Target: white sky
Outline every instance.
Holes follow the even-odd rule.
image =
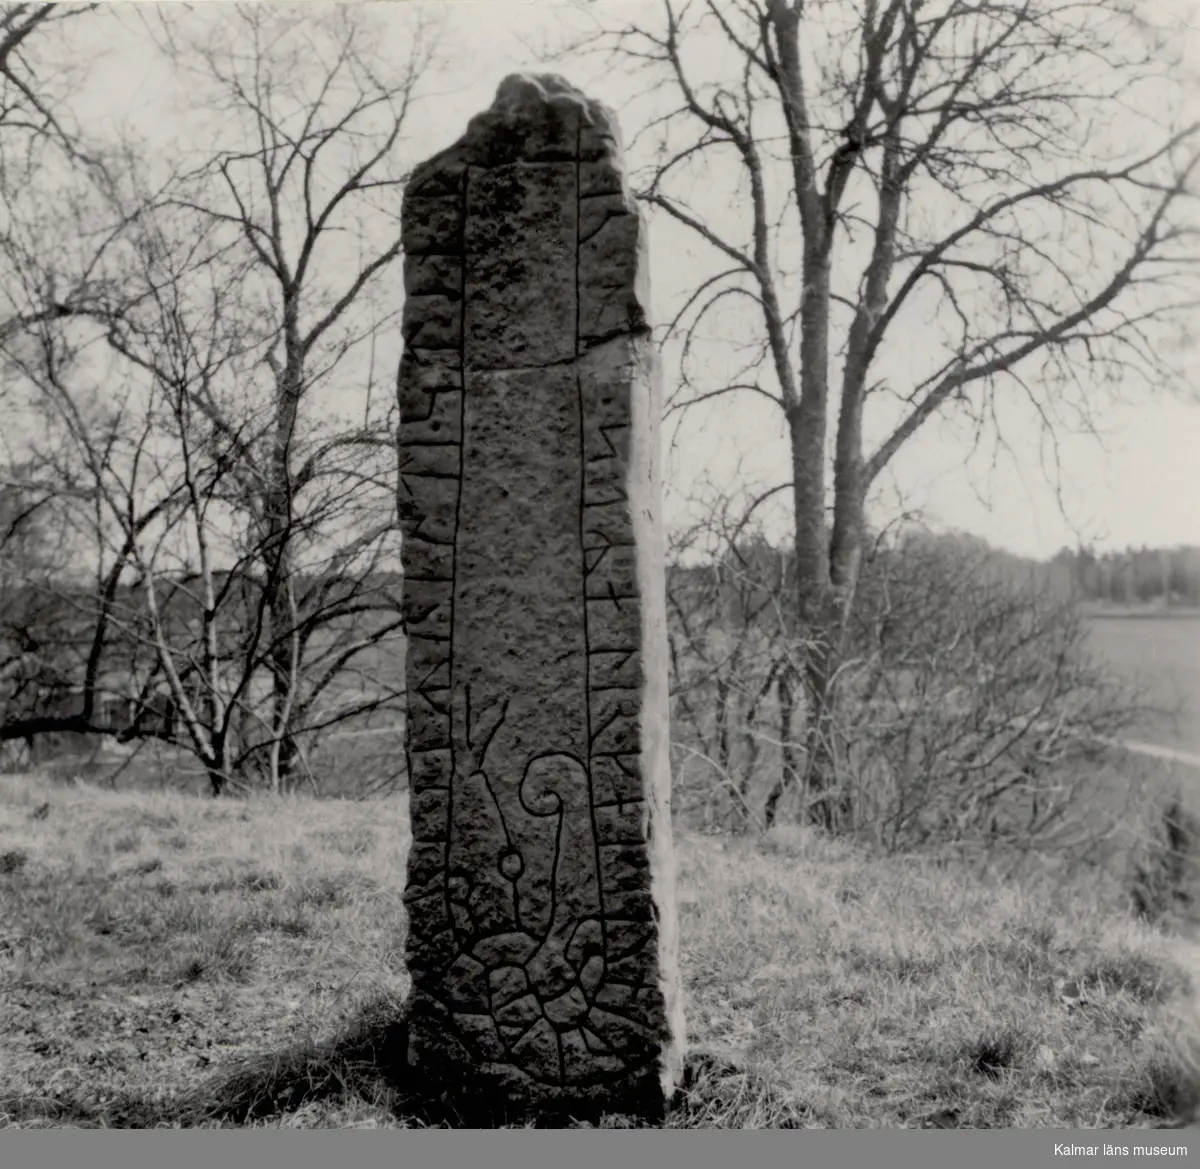
[[[1039,434],[1032,421],[1014,414],[1008,433],[1012,450],[996,461],[988,448],[967,459],[969,444],[960,428],[935,421],[909,443],[882,486],[879,520],[890,515],[890,501],[902,497],[907,508],[919,508],[936,525],[965,529],[1018,552],[1044,556],[1084,538],[1103,548],[1200,542],[1200,374],[1196,375],[1190,402],[1159,395],[1103,413],[1104,444],[1086,436],[1063,436],[1059,451],[1062,509],[1042,470]],[[489,105],[500,78],[515,70],[551,68],[620,112],[630,103],[631,79],[592,60],[564,59],[550,66],[539,64],[534,50],[561,35],[567,6],[554,0],[442,0],[446,64],[433,97],[418,109],[404,154],[414,162],[455,141],[472,115]],[[131,12],[118,24],[105,20],[104,36],[86,39],[94,64],[89,86],[80,95],[80,106],[96,128],[107,121],[127,121],[151,141],[170,142],[179,123],[173,111],[181,97],[170,74],[153,63]],[[757,407],[743,398],[690,422],[669,461],[670,498],[705,474],[720,482],[751,466],[755,483],[765,488],[787,477],[787,452],[779,411]],[[658,320],[667,317],[673,292],[685,286],[700,263],[674,236],[666,245],[657,226],[649,239]],[[1191,20],[1188,0],[1145,0],[1143,7],[1161,23],[1178,21],[1179,44],[1200,75],[1200,19]],[[604,0],[609,14],[644,12],[651,0]],[[627,141],[637,127],[626,120],[622,127]]]

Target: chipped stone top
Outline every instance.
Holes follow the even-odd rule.
[[[513,74],[501,82],[491,108],[472,119],[460,140],[415,170],[404,191],[401,237],[406,257],[404,331],[406,353],[419,363],[438,350],[456,351],[465,368],[512,368],[565,361],[622,334],[646,335],[650,295],[644,255],[646,228],[627,182],[616,116],[556,75]]]
[[[517,163],[544,163],[574,161],[611,163],[615,173],[622,173],[622,145],[617,120],[606,106],[586,96],[558,74],[514,73],[501,81],[491,108],[472,118],[464,135],[455,144],[416,167],[406,188],[406,197],[442,193],[468,165],[489,168]]]
[[[523,112],[548,104],[564,110],[575,110],[588,126],[592,126],[602,135],[614,137],[616,124],[609,110],[600,103],[587,97],[559,74],[530,74],[518,73],[507,76],[500,84],[491,110],[477,117],[484,118],[498,113],[508,117],[519,118]]]

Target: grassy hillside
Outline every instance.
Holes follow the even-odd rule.
[[[398,1126],[399,1090],[376,1073],[371,1061],[387,1057],[403,992],[401,887],[408,818],[402,797],[373,803],[256,800],[213,802],[170,793],[104,792],[21,777],[0,777],[0,1124]],[[914,860],[872,860],[847,847],[792,833],[744,843],[680,833],[680,892],[690,1048],[688,1091],[669,1123],[690,1126],[1126,1126],[1193,1118],[1200,1093],[1200,947],[1131,919],[1118,886],[1095,875],[1014,883]]]

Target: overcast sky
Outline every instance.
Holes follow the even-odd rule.
[[[1016,411],[1005,421],[1010,448],[999,455],[991,446],[967,458],[970,442],[961,425],[935,422],[910,442],[882,484],[874,518],[884,520],[899,499],[907,509],[920,508],[936,526],[965,529],[1020,553],[1043,556],[1084,539],[1104,548],[1200,542],[1200,355],[1191,400],[1157,396],[1106,409],[1102,415],[1103,439],[1063,434],[1058,453],[1061,499],[1042,469],[1046,453],[1033,418]],[[567,6],[550,0],[443,0],[445,66],[418,112],[405,151],[415,161],[455,141],[471,115],[489,105],[501,77],[516,70],[546,68],[535,59],[538,47],[559,42],[570,16]],[[115,27],[108,21],[103,37],[89,36],[84,41],[95,62],[90,81],[79,102],[92,124],[127,122],[152,141],[168,142],[178,135],[179,82],[147,52],[144,35],[131,13]],[[751,467],[753,481],[764,488],[787,478],[787,450],[780,417],[743,399],[691,420],[670,455],[670,501],[707,473],[720,484]],[[656,312],[661,320],[669,310],[671,299],[709,259],[654,227],[650,240]],[[628,109],[635,82],[593,59],[566,58],[552,67],[621,113],[627,140],[636,129]],[[1200,36],[1186,0],[1162,0],[1142,6],[1160,22],[1178,26],[1178,45],[1200,73]],[[651,7],[655,0],[607,0],[608,11],[631,13]],[[371,4],[387,19],[397,4]],[[777,536],[786,530],[786,515],[775,516]],[[215,16],[223,0],[207,0]],[[397,38],[403,29],[397,12]]]

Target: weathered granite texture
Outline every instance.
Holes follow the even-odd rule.
[[[556,77],[513,75],[457,144],[419,167],[407,186],[403,209],[405,260],[404,354],[398,379],[408,702],[407,738],[413,842],[408,864],[409,1066],[420,1084],[465,1103],[505,1100],[516,1110],[542,1106],[660,1113],[678,1079],[683,1037],[669,806],[667,652],[658,439],[660,393],[647,324],[645,229],[624,180],[621,148],[612,114]]]

